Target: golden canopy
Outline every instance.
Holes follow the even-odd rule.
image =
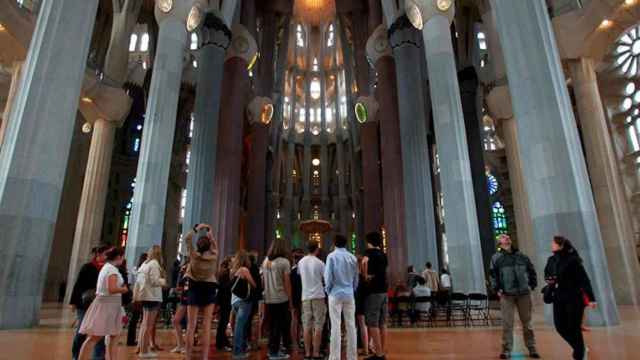
[[[336,9],[335,0],[295,0],[294,7],[294,15],[303,22],[311,25],[316,26],[329,21],[335,16]]]

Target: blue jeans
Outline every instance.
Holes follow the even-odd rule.
[[[233,343],[233,355],[240,355],[246,352],[247,348],[247,332],[246,334],[247,322],[249,321],[252,307],[252,302],[240,300],[232,305],[233,310],[236,314],[236,318],[235,325]]]
[[[77,360],[81,348],[86,338],[86,335],[78,333],[87,309],[77,309],[76,311],[77,321],[78,325],[76,329],[72,345],[72,359]],[[93,360],[105,360],[105,343],[103,338],[95,345],[93,353]]]

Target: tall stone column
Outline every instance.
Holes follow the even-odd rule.
[[[38,325],[42,293],[63,184],[78,102],[98,2],[94,0],[46,0],[41,4],[39,17],[25,62],[19,86],[8,121],[8,125],[0,157],[0,229],[2,239],[3,265],[0,269],[0,329],[24,328]]]
[[[542,269],[546,258],[550,255],[549,243],[554,235],[563,235],[572,240],[582,257],[598,300],[598,309],[587,312],[591,323],[599,325],[612,325],[620,322],[615,302],[606,258],[592,193],[557,47],[545,4],[542,0],[525,1],[493,0],[491,2],[504,55],[513,108],[517,121],[521,157],[525,165],[524,172],[538,254],[538,268]]]
[[[611,141],[611,137],[604,113],[604,109],[600,95],[593,60],[586,58],[582,58],[570,63],[573,85],[582,132],[587,163],[605,252],[609,263],[614,265],[609,268],[616,299],[618,304],[638,305],[640,292],[640,271],[634,244],[634,235],[629,212],[626,203],[626,197],[617,163],[617,159]]]
[[[222,99],[218,137],[218,148],[216,166],[214,196],[214,231],[219,243],[219,251],[222,256],[230,254],[236,250],[239,239],[240,197],[242,152],[243,148],[242,138],[246,107],[248,103],[249,79],[247,66],[257,51],[257,44],[245,27],[239,24],[235,24],[232,29],[233,37],[224,65],[223,88],[226,94]]]
[[[495,252],[496,246],[496,242],[493,231],[491,208],[487,183],[486,170],[483,154],[484,154],[483,139],[481,129],[482,123],[477,116],[483,114],[477,110],[479,101],[478,92],[478,78],[473,67],[468,67],[457,73],[461,91],[461,102],[465,124],[467,139],[474,194],[484,266],[488,270],[491,258]]]
[[[431,262],[435,268],[439,268],[438,250],[436,239],[434,206],[432,194],[431,165],[427,140],[427,124],[422,83],[416,80],[416,71],[420,71],[422,41],[420,32],[413,28],[407,17],[403,14],[389,29],[389,37],[395,60],[397,78],[401,144],[402,150],[402,162],[404,185],[406,232],[408,259],[410,265],[420,266],[427,261]]]
[[[467,139],[460,95],[460,90],[457,80],[456,65],[453,51],[450,27],[454,12],[453,4],[444,12],[437,9],[434,1],[422,1],[422,8],[418,11],[421,17],[420,24],[412,19],[413,24],[422,27],[428,71],[436,138],[441,171],[442,188],[444,199],[445,221],[449,266],[455,290],[466,293],[475,292],[485,293],[486,289],[482,253],[478,228],[478,221],[470,165]],[[416,9],[410,7],[406,13],[415,15]]]
[[[524,165],[519,153],[517,121],[513,116],[512,106],[508,86],[504,85],[493,88],[486,98],[488,109],[493,118],[499,122],[503,141],[505,145],[505,154],[507,159],[507,163],[516,225],[517,227],[517,244],[521,251],[528,255],[533,263],[537,265],[537,255],[535,242],[533,238],[533,226],[529,208],[525,180],[525,176],[523,170]],[[544,280],[542,269],[537,269],[540,282]]]
[[[203,22],[203,26],[200,32],[201,46],[198,56],[198,79],[194,109],[194,124],[190,158],[189,171],[187,178],[187,198],[184,221],[183,233],[197,223],[213,224],[214,220],[213,206],[218,138],[218,129],[222,89],[224,58],[232,37],[231,31],[218,16],[209,11]]]
[[[267,168],[267,156],[270,118],[266,112],[266,108],[273,106],[270,99],[265,97],[257,97],[252,100],[248,107],[248,113],[251,130],[251,146],[249,158],[248,187],[247,201],[248,203],[248,213],[247,234],[249,249],[258,251],[259,254],[265,254],[266,248],[265,227],[266,223],[267,189],[267,179],[265,175]]]
[[[379,122],[377,115],[379,106],[375,99],[371,97],[359,97],[358,102],[364,104],[367,110],[367,118],[365,123],[360,126],[361,136],[362,160],[362,185],[363,189],[364,233],[379,231],[383,223],[383,210],[382,193],[380,173],[380,153],[379,132],[378,128]]]
[[[384,26],[380,25],[372,35],[368,43],[368,56],[378,75],[378,82],[375,92],[375,97],[379,105],[378,115],[380,119],[381,168],[382,176],[384,215],[384,224],[387,242],[387,253],[389,257],[390,271],[390,276],[393,282],[404,279],[407,263],[407,240],[405,236],[405,213],[402,165],[402,154],[400,138],[400,132],[395,63],[393,58]]]
[[[183,55],[187,42],[187,32],[185,23],[192,1],[174,3],[174,8],[168,13],[163,13],[156,4],[155,11],[159,27],[158,39],[152,74],[138,164],[126,253],[127,263],[131,266],[135,264],[140,254],[147,251],[152,245],[162,245],[165,214],[167,189],[171,162],[175,128],[183,65]]]

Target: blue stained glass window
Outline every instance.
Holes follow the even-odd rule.
[[[508,234],[507,220],[505,210],[501,202],[498,201],[493,204],[492,209],[492,214],[494,234],[496,236],[503,234]]]
[[[134,142],[133,149],[134,152],[138,152],[140,147],[140,138],[135,138]]]
[[[489,173],[487,173],[488,190],[490,195],[494,195],[497,193],[499,186],[498,182],[495,176]]]

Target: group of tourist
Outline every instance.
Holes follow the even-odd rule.
[[[258,254],[240,250],[233,256],[218,261],[218,247],[208,224],[198,224],[184,236],[189,258],[178,270],[175,289],[178,299],[173,321],[177,346],[171,352],[186,354],[187,359],[195,359],[194,346],[199,318],[202,324],[199,338],[202,359],[208,359],[213,315],[218,314],[216,349],[231,352],[233,359],[246,359],[257,346],[264,324],[268,331],[268,359],[286,360],[295,346],[301,346],[305,359],[322,359],[327,353],[330,360],[341,360],[343,328],[346,335],[346,359],[353,360],[358,357],[358,331],[363,355],[374,360],[385,358],[389,286],[387,274],[388,261],[382,247],[382,236],[376,232],[366,234],[367,250],[357,258],[346,249],[347,239],[337,234],[333,240],[334,248],[323,263],[320,245],[317,241],[309,241],[305,252],[300,249],[289,251],[283,239],[276,239],[271,245],[263,262],[259,265]],[[75,307],[78,325],[72,348],[73,359],[117,359],[116,340],[127,320],[122,306],[131,304],[127,345],[137,345],[139,358],[156,358],[159,348],[156,341],[156,325],[163,298],[163,291],[168,285],[160,247],[156,245],[143,254],[130,277],[127,273],[123,249],[106,246],[95,248],[92,260],[81,268],[71,296],[71,304]],[[579,255],[568,239],[558,236],[552,240],[553,256],[549,258],[545,271],[546,286],[543,290],[545,302],[553,304],[556,330],[572,346],[574,359],[582,359],[586,353],[581,327],[585,306],[596,306],[593,291]],[[536,272],[529,258],[512,246],[509,236],[501,235],[498,251],[492,258],[489,274],[491,288],[500,297],[503,325],[502,359],[510,358],[513,347],[513,320],[516,309],[523,325],[525,344],[532,358],[538,358],[531,317],[532,308],[531,293],[537,286]],[[439,275],[428,262],[420,275],[409,266],[406,286],[413,297],[424,297],[451,292],[451,278],[445,268]],[[226,331],[230,322],[233,329],[233,343],[229,342]],[[256,314],[262,314],[258,326],[252,326]],[[139,334],[135,336],[140,314],[142,318]]]

